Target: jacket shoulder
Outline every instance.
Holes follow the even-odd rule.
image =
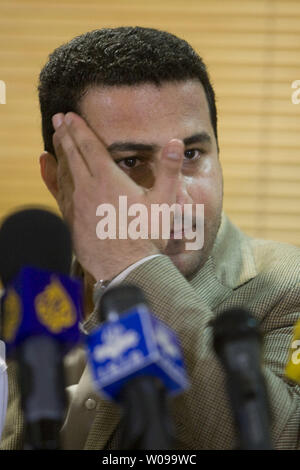
[[[278,242],[270,240],[258,239],[248,237],[251,246],[255,261],[255,263],[258,274],[263,274],[267,276],[272,276],[272,281],[275,283],[295,285],[300,281],[300,247],[294,246],[287,243]]]

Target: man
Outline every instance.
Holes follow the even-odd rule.
[[[39,89],[45,150],[40,158],[42,177],[56,200],[64,217],[72,227],[76,257],[82,270],[85,286],[85,329],[88,333],[96,324],[92,295],[95,282],[102,280],[118,283],[131,282],[143,289],[155,314],[177,332],[182,344],[191,384],[189,391],[173,400],[172,411],[179,449],[228,449],[236,447],[237,439],[226,391],[224,374],[212,346],[212,331],[209,321],[228,308],[243,305],[259,320],[264,334],[264,356],[263,369],[271,404],[273,441],[276,448],[298,448],[300,409],[299,387],[284,379],[284,368],[288,358],[294,322],[300,317],[299,284],[299,251],[296,247],[250,238],[234,227],[222,211],[222,177],[217,138],[217,118],[213,91],[203,62],[187,43],[170,34],[152,29],[124,27],[94,31],[79,37],[55,50],[41,73]],[[110,203],[117,208],[119,195],[126,195],[129,204],[141,203],[149,208],[156,203],[178,204],[184,209],[184,204],[205,204],[204,246],[196,251],[188,251],[185,246],[186,238],[176,239],[172,227],[169,239],[98,239],[94,232],[97,222],[96,209],[100,203]],[[72,357],[66,366],[73,376],[68,383],[69,403],[65,422],[61,432],[65,449],[116,449],[119,445],[119,411],[116,406],[101,399],[93,388],[83,357]],[[6,427],[2,448],[18,448],[22,446],[23,424],[19,408],[19,398],[12,364],[8,369],[10,380],[10,400]],[[198,221],[193,213],[193,226]]]

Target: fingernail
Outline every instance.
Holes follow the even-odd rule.
[[[64,119],[66,124],[69,125],[70,125],[70,124],[72,121],[72,115],[69,114],[71,113],[68,113],[66,114]]]
[[[181,153],[172,151],[167,154],[168,158],[175,160],[179,160],[180,158],[180,154]]]
[[[181,154],[183,151],[183,145],[181,141],[177,139],[172,139],[172,140],[169,145],[169,150],[168,148],[167,154],[168,158],[175,160],[179,160],[181,158]]]
[[[58,129],[61,125],[63,122],[63,114],[59,113],[57,114],[55,114],[52,118],[53,127],[56,129]]]

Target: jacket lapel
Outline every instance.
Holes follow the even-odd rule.
[[[250,243],[250,237],[244,234],[236,227],[229,220],[225,213],[223,213],[221,223],[211,255],[204,266],[190,281],[191,285],[194,287],[201,299],[207,303],[209,307],[213,310],[227,298],[231,295],[233,291],[253,278],[257,275],[254,258]]]
[[[251,243],[251,238],[242,232],[241,230],[231,223],[225,213],[223,213],[221,225],[212,252],[212,257],[214,261],[216,275],[220,282],[234,290],[249,281],[257,275],[257,271]]]

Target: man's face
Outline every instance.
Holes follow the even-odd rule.
[[[163,148],[172,138],[180,139],[186,142],[184,163],[182,167],[176,202],[183,208],[184,204],[204,204],[205,217],[204,234],[204,244],[201,250],[186,251],[185,246],[186,240],[169,239],[165,252],[184,276],[190,276],[205,263],[213,245],[220,224],[222,207],[222,174],[218,156],[216,141],[211,123],[208,106],[204,90],[199,81],[190,80],[184,82],[166,83],[159,87],[149,84],[135,86],[101,87],[92,88],[85,94],[80,103],[80,112],[89,125],[109,149],[112,157],[127,175],[142,187],[150,189],[155,181],[157,166]]]

